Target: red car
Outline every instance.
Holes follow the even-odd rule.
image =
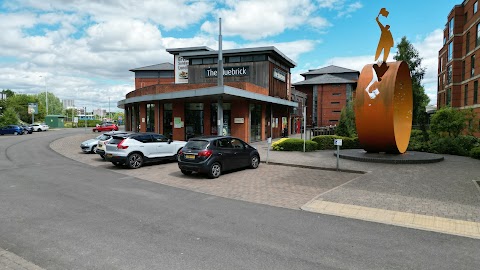
[[[93,127],[93,132],[113,131],[118,131],[118,127],[117,125],[112,123],[107,123],[109,124],[105,124],[99,125],[94,128]]]

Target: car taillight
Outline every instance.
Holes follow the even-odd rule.
[[[179,156],[183,154],[183,152],[181,148],[178,153]]]
[[[125,139],[121,141],[117,146],[118,149],[127,149],[128,147],[129,146],[122,145],[125,140]]]
[[[198,157],[210,157],[212,154],[213,153],[212,150],[203,150],[198,153]]]

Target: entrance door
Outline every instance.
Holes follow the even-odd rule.
[[[163,135],[164,135],[168,138],[172,139],[173,137],[173,121],[172,104],[170,103],[166,103],[165,105],[164,103],[163,120]]]
[[[262,105],[256,104],[250,104],[250,141],[260,141],[261,139],[261,125],[262,109]]]
[[[194,137],[199,136],[204,134],[204,124],[203,126],[204,118],[203,103],[185,103],[185,136],[186,140]]]

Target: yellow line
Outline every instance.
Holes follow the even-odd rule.
[[[303,206],[301,209],[307,211],[318,213],[358,219],[363,220],[399,226],[424,230],[437,232],[456,235],[473,238],[480,239],[480,223],[446,218],[409,213],[352,205],[331,202],[318,200],[313,200]]]

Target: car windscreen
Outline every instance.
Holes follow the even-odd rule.
[[[103,134],[97,138],[102,141],[103,141],[107,140],[111,138],[111,136],[104,134]]]
[[[186,148],[194,150],[199,150],[204,149],[209,145],[209,141],[203,140],[189,140],[185,146],[183,147]]]

